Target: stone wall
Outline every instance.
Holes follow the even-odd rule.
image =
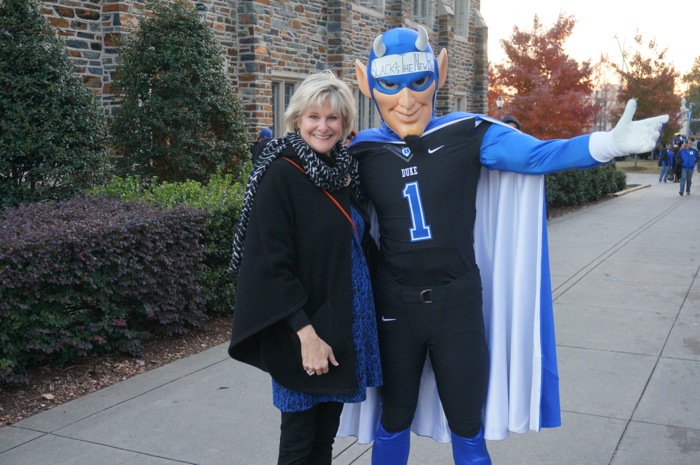
[[[354,65],[356,58],[365,63],[373,39],[383,31],[397,26],[417,27],[410,19],[413,2],[408,0],[385,0],[385,10],[379,11],[364,7],[353,1],[331,0],[295,1],[260,0],[254,1],[228,0],[203,0],[206,10],[206,21],[213,29],[226,57],[228,74],[232,84],[242,99],[251,127],[266,126],[272,119],[272,77],[286,76],[299,78],[311,72],[329,68],[333,69],[356,89]],[[107,113],[111,113],[118,104],[113,87],[118,60],[117,45],[120,38],[138,28],[138,19],[149,12],[145,0],[52,0],[44,2],[44,14],[65,39],[78,74],[82,76],[85,85],[101,97]],[[439,94],[437,105],[438,115],[453,110],[455,94],[466,95],[467,110],[479,113],[486,112],[487,59],[486,52],[486,27],[478,14],[480,0],[472,0],[469,37],[465,38],[454,34],[453,0],[438,0],[436,17],[432,25],[427,25],[434,52],[446,47],[449,57],[449,70],[447,84]]]
[[[81,76],[85,85],[100,96],[107,112],[111,112],[116,102],[113,87],[114,76],[117,66],[117,44],[120,36],[138,26],[138,18],[145,11],[143,1],[137,0],[54,0],[44,2],[43,12],[50,24],[57,28],[60,34],[66,41],[70,56],[75,64],[76,73]]]

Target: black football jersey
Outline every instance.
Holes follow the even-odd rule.
[[[446,284],[476,266],[473,245],[473,232],[476,215],[476,193],[480,169],[480,148],[483,136],[490,123],[482,121],[476,128],[474,117],[452,122],[427,132],[419,138],[386,142],[361,142],[351,147],[352,154],[358,159],[361,179],[379,218],[380,232],[380,266],[382,271],[398,283],[407,286],[433,285]]]

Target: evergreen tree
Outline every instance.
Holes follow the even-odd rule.
[[[83,86],[70,63],[65,45],[41,14],[41,4],[36,0],[4,0],[0,5],[0,208],[27,202],[65,198],[102,182],[108,172],[107,129],[103,110],[93,93]]]
[[[219,171],[236,173],[240,165],[249,157],[247,125],[240,102],[231,89],[231,85],[225,74],[223,56],[210,27],[200,20],[189,2],[179,0],[174,3],[158,3],[154,5],[154,15],[141,20],[138,34],[127,39],[120,48],[121,63],[119,77],[116,83],[122,94],[123,102],[112,126],[112,134],[115,142],[118,170],[121,175],[157,176],[161,181],[181,181],[189,179],[206,182],[211,175]]]

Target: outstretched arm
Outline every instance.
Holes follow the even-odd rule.
[[[607,162],[616,157],[636,153],[648,152],[654,147],[659,137],[662,125],[668,120],[668,115],[663,115],[639,121],[631,121],[636,108],[636,101],[630,100],[619,122],[613,130],[606,132],[595,132],[589,135],[580,136],[569,139],[559,139],[543,141],[503,126],[494,124],[487,131],[482,142],[480,158],[483,165],[490,169],[512,171],[527,174],[545,174],[568,169],[593,167]]]

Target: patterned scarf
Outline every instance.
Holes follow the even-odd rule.
[[[257,159],[249,176],[245,194],[234,239],[232,259],[228,271],[237,273],[240,267],[246,233],[254,199],[259,184],[265,172],[272,162],[280,156],[287,144],[291,146],[300,159],[308,177],[318,188],[330,191],[335,191],[348,186],[348,180],[358,198],[363,198],[360,187],[357,161],[349,155],[347,150],[340,141],[334,146],[331,155],[335,161],[333,166],[321,160],[318,156],[301,137],[298,133],[290,132],[282,138],[274,139],[269,142]]]

